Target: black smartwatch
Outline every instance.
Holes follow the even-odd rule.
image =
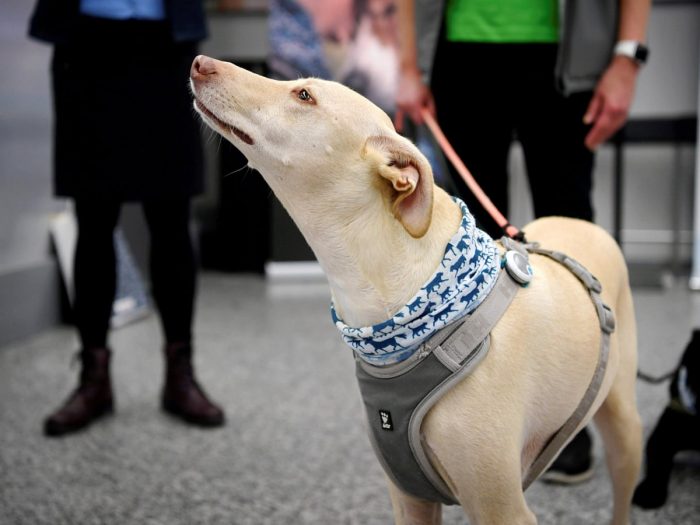
[[[648,48],[643,43],[632,40],[622,40],[617,42],[613,51],[614,55],[625,56],[633,60],[638,64],[641,65],[645,64],[648,58],[649,52]]]

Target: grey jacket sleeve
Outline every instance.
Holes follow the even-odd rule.
[[[423,75],[423,81],[429,84],[431,72],[438,40],[443,19],[444,7],[444,0],[416,0],[415,5],[416,32],[418,59],[418,65]]]
[[[619,13],[619,0],[566,0],[560,2],[560,43],[555,73],[559,88],[564,94],[592,90],[610,62],[617,37]]]

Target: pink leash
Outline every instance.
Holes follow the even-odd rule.
[[[468,187],[483,207],[505,233],[509,237],[519,241],[525,241],[524,233],[510,223],[506,218],[497,208],[475,180],[473,176],[456,153],[447,139],[436,121],[427,109],[422,109],[422,115],[427,125],[446,156],[456,169]]]

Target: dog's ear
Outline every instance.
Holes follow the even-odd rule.
[[[394,215],[401,223],[409,234],[415,238],[419,238],[426,234],[431,222],[433,205],[433,179],[431,167],[425,158],[411,142],[398,135],[394,137],[383,135],[368,137],[364,149],[364,157],[371,162],[371,166],[382,178],[391,183],[391,191],[392,211]]]

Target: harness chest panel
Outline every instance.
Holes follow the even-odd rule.
[[[449,489],[432,467],[422,445],[420,429],[424,417],[432,406],[455,384],[468,376],[487,354],[489,347],[489,334],[494,324],[501,318],[520,287],[505,271],[501,271],[494,287],[478,309],[464,320],[441,330],[425,343],[418,352],[408,360],[389,367],[376,367],[357,357],[356,362],[356,373],[367,415],[370,437],[376,454],[387,473],[402,490],[418,497],[448,504],[456,503]]]
[[[421,443],[420,428],[424,414],[457,382],[468,376],[488,351],[488,341],[484,341],[467,359],[462,368],[456,372],[449,369],[432,353],[411,370],[392,378],[378,378],[367,372],[359,361],[356,365],[356,373],[367,415],[371,441],[376,454],[385,470],[397,486],[408,493],[422,498],[447,504],[456,503],[441,478],[432,468],[427,469],[422,465],[429,464]]]

